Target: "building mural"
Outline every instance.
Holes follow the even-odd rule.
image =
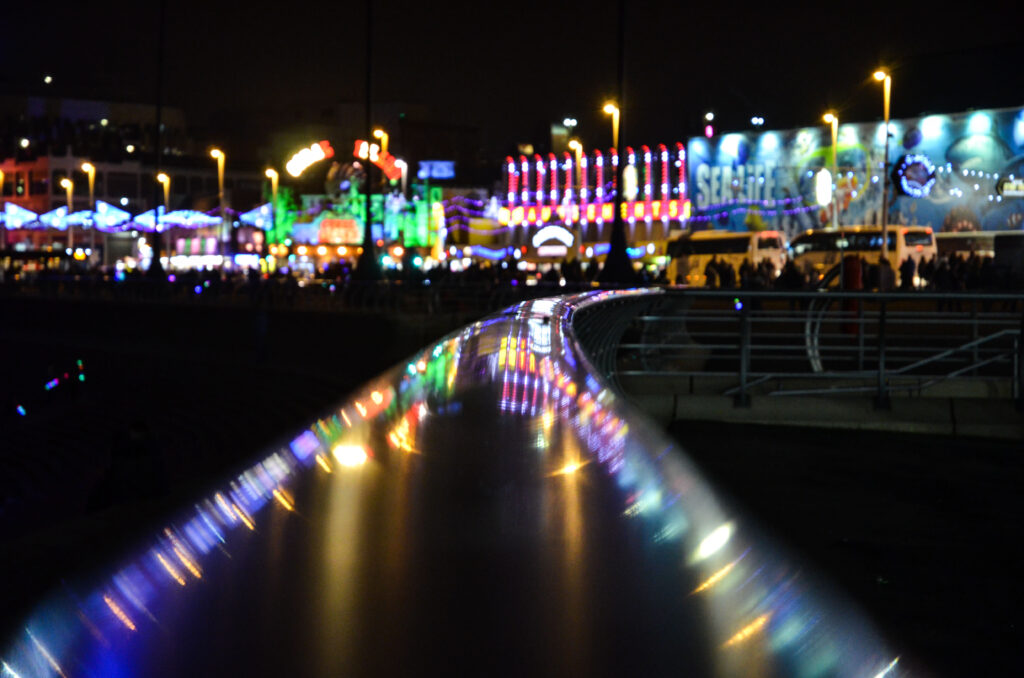
[[[889,159],[889,224],[926,225],[940,231],[1021,229],[1024,210],[1024,109],[1015,108],[923,117],[890,121]],[[793,130],[725,134],[711,138],[692,138],[688,144],[688,179],[692,204],[691,229],[715,228],[735,230],[778,229],[791,237],[807,229],[824,227],[831,223],[831,206],[819,207],[815,200],[814,176],[820,168],[832,169],[831,131],[827,125]],[[834,182],[839,225],[877,224],[881,222],[885,133],[884,123],[839,124]]]

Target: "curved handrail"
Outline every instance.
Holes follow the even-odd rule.
[[[294,438],[230,479],[170,521],[136,552],[96,577],[72,578],[38,607],[0,651],[2,675],[326,675],[415,671],[589,674],[782,675],[832,676],[893,675],[897,660],[856,609],[756,531],[721,499],[662,432],[618,395],[582,348],[572,322],[607,303],[647,303],[653,292],[635,289],[526,301],[455,332],[383,374]]]

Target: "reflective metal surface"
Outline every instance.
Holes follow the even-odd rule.
[[[167,523],[136,554],[98,579],[68,580],[0,649],[0,676],[361,675],[410,674],[854,676],[898,675],[901,667],[865,619],[724,505],[667,438],[610,391],[574,341],[570,316],[579,309],[626,293],[604,293],[526,302],[450,335],[368,385],[357,396]]]

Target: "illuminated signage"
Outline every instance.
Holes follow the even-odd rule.
[[[543,257],[563,257],[567,255],[567,247],[560,245],[546,245],[537,248],[537,255]]]
[[[897,166],[895,171],[900,189],[903,193],[915,198],[921,198],[928,195],[932,186],[936,180],[936,168],[925,154],[911,154],[905,156]]]
[[[419,168],[417,174],[417,178],[422,180],[429,179],[451,179],[455,178],[455,161],[448,161],[428,160],[419,162]]]
[[[303,171],[316,162],[333,157],[334,151],[329,142],[325,140],[322,140],[298,151],[286,164],[286,170],[291,176],[296,177],[300,176]]]
[[[1000,180],[996,186],[998,194],[1005,198],[1024,198],[1024,179],[1007,177]]]
[[[334,244],[341,245],[361,243],[363,234],[358,222],[353,219],[325,218],[320,221],[318,237],[317,242],[325,244]]]
[[[566,247],[572,246],[575,240],[574,234],[569,230],[561,226],[554,225],[550,225],[542,228],[533,236],[532,241],[533,246],[538,249],[538,253],[544,243],[553,240],[560,242]]]
[[[353,153],[354,157],[364,160],[368,160],[380,169],[389,180],[401,180],[402,172],[401,168],[396,165],[396,158],[386,151],[381,151],[377,144],[369,144],[365,141],[356,139]]]
[[[828,206],[832,201],[832,176],[828,169],[822,169],[816,174],[815,181],[815,191],[816,201],[819,206]]]

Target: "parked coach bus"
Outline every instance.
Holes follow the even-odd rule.
[[[776,231],[741,232],[718,230],[705,230],[682,235],[668,243],[667,252],[671,258],[666,276],[670,282],[695,286],[705,286],[705,267],[714,258],[720,262],[729,262],[737,271],[745,260],[756,266],[766,259],[771,262],[777,275],[786,261],[787,251],[784,234]]]
[[[859,256],[874,264],[878,263],[882,247],[881,226],[848,226],[833,230],[809,230],[794,238],[791,245],[794,261],[800,270],[808,274],[812,281],[820,280],[825,273],[840,262],[840,252]],[[910,256],[918,265],[921,260],[935,258],[937,251],[936,240],[931,228],[922,226],[897,226],[888,227],[888,258],[898,280],[900,263]]]

